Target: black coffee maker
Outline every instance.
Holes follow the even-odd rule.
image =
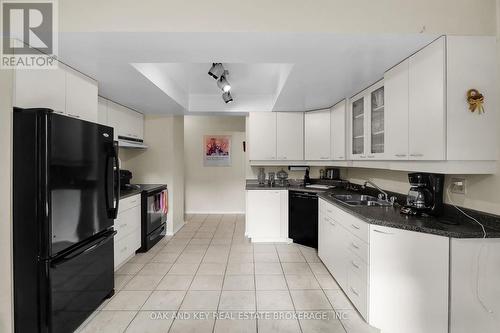
[[[408,193],[406,205],[401,209],[401,213],[411,215],[420,215],[425,214],[435,216],[437,216],[441,214],[443,207],[443,198],[444,178],[444,174],[418,173],[408,173],[408,179],[411,187]]]

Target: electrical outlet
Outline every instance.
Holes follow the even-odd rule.
[[[451,181],[451,192],[457,194],[465,194],[466,192],[466,180],[463,178],[452,178]]]

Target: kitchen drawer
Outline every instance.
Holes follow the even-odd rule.
[[[369,281],[368,274],[369,276],[369,268],[368,264],[367,264],[361,260],[360,260],[358,256],[351,253],[348,257],[349,263],[348,262],[349,268],[349,275],[352,275],[357,277],[363,281]]]
[[[115,261],[114,265],[115,269],[124,263],[125,260],[134,254],[136,250],[140,248],[141,244],[141,232],[140,228],[135,228],[131,233],[127,235],[123,238],[115,241],[114,254]]]
[[[141,227],[141,206],[136,206],[120,213],[115,220],[114,224],[114,228],[117,232],[115,239],[118,240],[122,239],[130,234],[134,230]]]
[[[369,224],[338,208],[330,204],[327,208],[327,216],[331,216],[334,220],[342,224],[346,229],[359,238],[365,242],[369,244]]]
[[[348,274],[348,282],[347,295],[356,308],[365,320],[368,320],[368,285],[367,281],[360,278],[355,272],[349,271]]]
[[[141,195],[140,194],[132,196],[131,196],[120,200],[119,206],[119,210],[118,214],[120,214],[125,211],[131,208],[142,205],[141,204]]]
[[[365,263],[369,263],[369,245],[355,236],[351,233],[349,233],[349,237],[346,241],[349,251],[354,254],[361,260]]]

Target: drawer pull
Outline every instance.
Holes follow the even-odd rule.
[[[336,225],[333,221],[329,220],[328,221],[332,226],[336,226]]]
[[[368,158],[375,158],[375,155],[368,155]]]
[[[355,244],[351,242],[351,246],[356,249],[359,250],[359,246],[358,246]]]
[[[121,224],[120,227],[124,228],[125,227],[129,224],[124,223],[126,224]]]
[[[333,213],[332,210],[327,209],[328,214],[329,213]]]
[[[126,251],[128,248],[128,246],[125,246],[121,251],[122,253]]]
[[[386,232],[375,229],[373,231],[381,234],[392,235],[394,234],[392,233]]]
[[[405,157],[408,155],[404,154],[395,154],[396,157]]]
[[[361,229],[360,228],[360,227],[354,224],[351,224],[352,228],[356,229],[357,230]]]
[[[351,292],[357,296],[359,297],[359,294],[354,288],[350,287]]]
[[[353,266],[357,269],[359,269],[361,267],[358,265],[353,261],[351,261],[352,266]]]
[[[424,154],[417,153],[415,154],[410,154],[410,156],[415,157],[422,157],[423,155]]]

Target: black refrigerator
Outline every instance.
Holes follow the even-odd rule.
[[[60,115],[48,109],[24,109],[14,108],[13,167],[13,221],[14,323],[16,332],[72,332],[108,297],[114,294],[114,235],[113,224],[117,214],[119,199],[118,151],[113,141],[113,128]]]

